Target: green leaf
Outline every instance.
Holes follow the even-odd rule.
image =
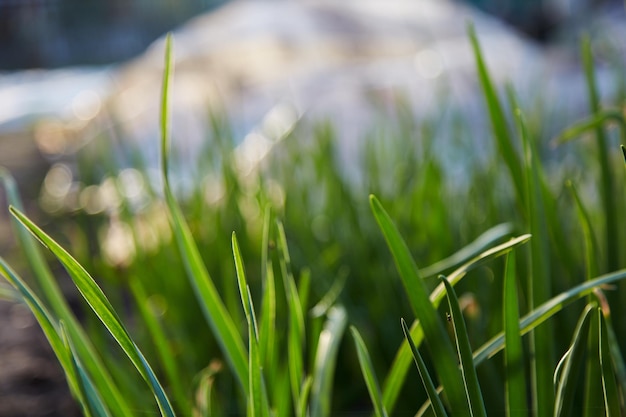
[[[503,290],[503,318],[505,339],[506,395],[506,407],[507,417],[528,415],[527,410],[527,398],[526,381],[524,367],[523,349],[519,326],[519,312],[516,276],[516,260],[515,253],[511,252],[507,256],[505,271]]]
[[[10,212],[58,258],[68,272],[74,283],[82,296],[122,349],[151,389],[163,415],[168,416],[175,415],[168,398],[166,394],[148,363],[139,349],[132,340],[129,334],[101,289],[87,272],[73,257],[23,214],[11,206]]]
[[[480,416],[486,417],[486,412],[480,386],[474,365],[471,347],[463,316],[458,301],[458,299],[453,287],[443,275],[441,279],[446,288],[447,295],[451,318],[455,336],[457,351],[459,357],[465,388],[471,411],[471,415],[475,417]]]
[[[391,252],[411,305],[424,330],[425,339],[431,353],[437,374],[441,381],[452,413],[456,415],[469,415],[469,409],[460,372],[456,365],[456,355],[447,334],[443,323],[437,315],[435,308],[429,299],[427,289],[421,277],[408,248],[391,219],[375,196],[370,195],[370,205],[373,213]]]
[[[591,305],[587,305],[581,316],[575,329],[571,345],[562,361],[562,368],[558,376],[555,372],[555,382],[556,389],[554,415],[556,417],[571,415],[572,408],[575,402],[576,388],[579,381],[579,375],[585,363],[584,358],[585,350],[587,346],[587,336],[589,332],[589,326],[593,311],[595,307]]]
[[[406,339],[410,347],[414,360],[430,401],[434,413],[436,417],[443,417],[447,416],[445,409],[430,375],[422,358],[412,338],[409,330],[404,319],[401,319],[402,328]]]
[[[165,67],[163,82],[161,109],[161,151],[164,192],[175,240],[183,260],[184,266],[204,315],[221,349],[244,393],[248,394],[248,360],[243,341],[208,272],[180,208],[177,203],[170,187],[168,175],[169,133],[168,93],[172,70],[171,35],[168,35],[166,42]]]
[[[361,336],[355,327],[351,326],[350,329],[352,333],[362,373],[364,377],[374,408],[377,417],[387,417],[387,413],[383,405],[381,391],[376,377],[374,371],[370,356],[366,346]]]

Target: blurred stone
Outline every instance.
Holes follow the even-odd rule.
[[[239,143],[255,142],[249,147],[259,153],[288,130],[289,126],[304,114],[314,119],[332,119],[340,131],[342,154],[347,158],[356,152],[359,137],[372,125],[374,110],[402,93],[422,118],[437,111],[443,96],[471,111],[477,111],[477,81],[466,26],[471,21],[475,26],[490,69],[497,81],[512,79],[517,86],[523,86],[541,77],[551,64],[543,50],[493,19],[466,6],[446,1],[375,0],[334,2],[328,1],[234,1],[213,13],[196,18],[174,33],[175,70],[171,94],[172,128],[177,145],[189,158],[206,139],[206,115],[211,111],[229,116]],[[108,103],[115,120],[120,121],[126,136],[139,140],[155,162],[158,150],[153,139],[158,136],[158,117],[165,39],[160,39],[142,56],[125,66],[116,74],[115,89]],[[281,114],[282,131],[269,129],[271,114]]]

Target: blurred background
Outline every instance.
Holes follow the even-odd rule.
[[[195,15],[211,10],[224,2],[220,0],[110,0],[0,0],[0,70],[79,65],[97,65],[126,60],[141,52],[157,37]],[[563,26],[588,15],[591,9],[597,9],[618,0],[468,0],[467,2],[507,22],[532,38],[542,41],[549,41]]]

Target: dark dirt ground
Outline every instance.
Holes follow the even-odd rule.
[[[0,301],[0,417],[66,417],[81,416],[80,410],[71,397],[63,372],[36,321],[26,305]]]
[[[72,417],[82,415],[71,396],[63,372],[37,322],[25,305],[0,300],[0,417]],[[35,202],[41,182],[48,167],[46,163],[38,153],[30,137],[19,134],[0,134],[0,164],[11,172],[20,186],[20,192],[25,203],[30,207]],[[0,184],[0,253],[9,260],[14,247],[13,236],[3,187]]]

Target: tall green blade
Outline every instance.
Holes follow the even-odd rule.
[[[448,401],[451,412],[455,415],[469,415],[469,406],[466,396],[460,372],[456,365],[456,355],[442,322],[429,298],[427,289],[421,277],[408,248],[391,219],[375,196],[370,195],[370,206],[382,233],[392,254],[410,302],[416,316],[424,330],[425,339],[434,362],[435,368],[444,388],[444,394]]]
[[[614,198],[614,179],[611,171],[609,159],[609,153],[606,134],[600,125],[596,129],[596,138],[598,150],[599,165],[601,170],[601,184],[600,186],[605,224],[607,260],[607,270],[611,271],[619,268],[619,254],[618,250],[619,244],[618,237],[616,205]],[[587,83],[589,102],[591,111],[594,115],[598,115],[600,111],[600,100],[595,79],[595,72],[590,40],[588,36],[582,38],[581,47],[581,52],[584,71]]]
[[[468,28],[468,33],[473,51],[479,79],[487,106],[498,150],[505,162],[510,173],[519,202],[525,201],[525,192],[522,166],[508,129],[505,114],[485,63],[474,28],[471,24]]]
[[[269,416],[268,401],[265,395],[262,368],[259,349],[259,335],[254,308],[248,284],[238,241],[235,232],[232,232],[232,247],[236,270],[239,291],[248,326],[249,357],[248,362],[249,366],[248,375],[248,390],[249,394],[248,401],[248,415],[252,417],[264,417]]]
[[[245,348],[242,339],[215,286],[202,260],[200,253],[169,184],[168,171],[169,139],[169,118],[168,103],[169,85],[173,70],[172,61],[172,38],[169,34],[166,41],[165,64],[163,82],[161,108],[161,155],[164,192],[176,243],[180,252],[186,271],[204,315],[221,347],[222,351],[243,391],[247,394],[248,388],[248,362]]]
[[[300,397],[300,392],[304,379],[304,352],[305,342],[304,319],[299,295],[291,269],[291,262],[286,240],[284,229],[281,222],[277,222],[277,245],[280,255],[280,262],[283,279],[289,312],[288,352],[290,377],[292,390],[293,403],[296,408]]]
[[[507,259],[505,269],[503,296],[503,318],[505,339],[506,399],[506,412],[508,417],[528,415],[527,394],[522,341],[519,326],[519,311],[516,276],[516,260],[515,253],[512,252],[507,255]]]
[[[374,408],[377,417],[387,417],[388,414],[383,405],[381,391],[376,377],[374,371],[370,356],[364,341],[356,328],[352,326],[350,329],[353,336],[361,370],[367,386]]]
[[[531,233],[533,237],[530,246],[529,270],[531,274],[528,280],[528,303],[530,309],[548,300],[550,295],[551,283],[550,265],[549,260],[551,246],[549,240],[547,219],[542,191],[541,176],[541,167],[535,146],[528,134],[523,116],[516,104],[515,112],[518,129],[523,142],[525,159],[524,170],[524,176],[526,187],[526,211]],[[533,397],[533,405],[536,413],[540,416],[550,415],[554,407],[554,396],[552,384],[552,370],[554,366],[554,351],[553,328],[551,323],[546,323],[533,331],[530,336],[531,372],[531,382]]]
[[[168,398],[157,378],[141,352],[132,340],[129,334],[101,289],[83,267],[66,251],[23,214],[11,206],[11,213],[58,258],[68,272],[74,283],[82,296],[122,349],[151,389],[163,415],[168,416],[175,415]]]
[[[446,288],[448,303],[450,309],[451,321],[453,326],[458,354],[465,387],[471,411],[472,416],[477,417],[486,417],[486,410],[474,364],[471,347],[467,331],[456,293],[453,287],[444,276],[441,279]]]

